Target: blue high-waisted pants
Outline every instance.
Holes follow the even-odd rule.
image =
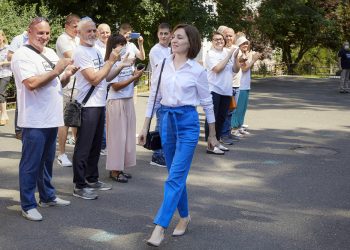
[[[169,175],[164,186],[164,196],[162,204],[154,220],[154,223],[163,227],[167,228],[177,207],[180,217],[184,218],[189,215],[188,208],[188,203],[186,187],[186,181],[196,147],[198,143],[200,128],[198,114],[194,106],[186,106],[171,108],[173,107],[162,106],[160,109],[160,113],[162,118],[160,122],[160,132],[163,150]]]

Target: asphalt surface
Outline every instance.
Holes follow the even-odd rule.
[[[229,148],[232,150],[223,156],[206,155],[202,128],[201,140],[197,148],[188,180],[189,202],[192,220],[187,234],[182,237],[172,238],[171,233],[179,218],[176,213],[167,232],[161,249],[333,249],[350,249],[350,110],[350,94],[338,94],[337,89],[337,79],[270,78],[253,80],[249,106],[246,118],[251,134]],[[32,222],[24,219],[20,213],[18,185],[18,166],[21,153],[21,143],[13,136],[13,123],[0,128],[0,249],[152,249],[145,244],[153,228],[152,220],[162,200],[163,184],[167,174],[165,169],[148,165],[152,153],[137,146],[137,166],[127,170],[134,175],[128,184],[112,182],[105,168],[105,155],[100,158],[100,180],[113,184],[113,189],[109,191],[100,191],[98,200],[87,201],[72,196],[72,168],[59,167],[55,161],[53,182],[59,196],[72,202],[69,207],[38,208],[45,219],[41,222]],[[139,94],[136,105],[138,130],[142,126],[147,96]],[[73,147],[67,145],[68,155],[72,157]],[[12,123],[14,112],[10,112]],[[202,124],[205,117],[201,114]]]

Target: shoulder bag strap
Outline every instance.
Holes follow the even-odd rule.
[[[157,95],[158,93],[161,80],[161,78],[164,66],[166,59],[167,58],[164,58],[162,64],[160,73],[158,81],[157,88],[154,100],[153,107],[152,106],[151,121],[154,113],[154,111]],[[151,122],[150,121],[148,128],[147,132],[148,131],[149,132]]]
[[[92,85],[89,90],[89,91],[85,97],[82,102],[82,106],[84,106],[87,102],[95,88],[96,87]],[[98,52],[97,55],[99,63],[99,70],[101,69],[100,62],[101,64],[100,58]]]
[[[27,44],[26,45],[22,45],[32,50],[38,54],[40,56],[47,61],[51,68],[53,69],[55,68],[55,64],[52,63],[46,56],[41,53],[31,45]]]

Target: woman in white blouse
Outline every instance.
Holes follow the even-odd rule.
[[[166,58],[162,75],[158,94],[156,100],[155,110],[160,109],[160,130],[162,145],[169,174],[165,183],[164,198],[161,206],[154,220],[155,228],[147,244],[158,247],[164,238],[164,229],[167,228],[177,207],[180,216],[180,220],[173,233],[173,236],[181,236],[186,232],[187,226],[190,221],[186,187],[186,181],[199,136],[200,128],[198,114],[195,107],[200,104],[205,111],[209,126],[208,148],[213,148],[218,144],[215,133],[215,119],[213,108],[212,99],[209,90],[207,76],[205,69],[198,63],[194,59],[200,51],[201,43],[199,32],[195,27],[185,24],[180,24],[174,28],[171,44],[173,54]],[[157,85],[161,69],[161,65],[155,70],[152,82],[152,87],[150,96],[148,102],[146,116],[143,128],[139,135],[139,144],[144,145],[148,126],[149,127]]]
[[[237,48],[233,47],[229,49],[225,48],[225,42],[224,35],[216,31],[212,36],[212,47],[207,53],[205,61],[205,65],[208,70],[208,74],[209,88],[211,92],[213,100],[215,117],[216,123],[216,134],[217,140],[220,140],[223,125],[226,118],[227,113],[229,109],[229,105],[232,97],[232,83],[234,67],[232,55]],[[224,154],[224,151],[228,151],[228,149],[219,143],[218,148],[220,150],[212,150],[208,149],[206,153],[219,154]],[[206,121],[205,126],[205,139],[207,139],[209,129]]]

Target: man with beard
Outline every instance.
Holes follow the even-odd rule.
[[[73,170],[74,174],[73,181],[75,185],[73,195],[80,198],[90,200],[95,199],[99,196],[93,190],[109,190],[113,187],[98,180],[99,176],[98,167],[105,116],[106,94],[106,77],[109,73],[113,65],[120,57],[119,52],[121,48],[115,48],[110,55],[109,59],[105,61],[99,50],[94,47],[97,36],[97,31],[95,23],[89,18],[83,18],[78,25],[78,35],[80,39],[80,43],[74,52],[73,59],[76,66],[80,67],[79,71],[76,75],[76,84],[78,91],[76,100],[82,104],[81,119],[81,125],[78,129],[76,145],[74,150],[73,161]]]

